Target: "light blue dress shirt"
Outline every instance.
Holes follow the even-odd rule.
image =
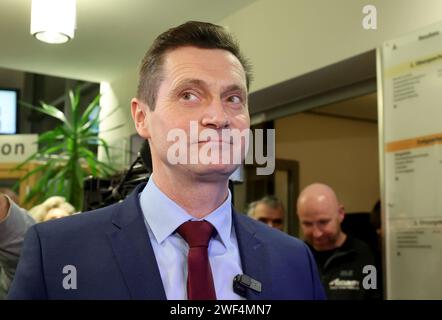
[[[167,299],[172,300],[183,300],[187,299],[186,283],[187,279],[187,255],[189,248],[187,243],[175,230],[183,223],[189,220],[197,220],[167,196],[155,185],[152,175],[140,196],[140,204],[161,276]],[[231,196],[230,190],[227,199],[215,210],[203,219],[209,222],[215,227],[217,234],[209,243],[208,252],[217,299],[242,299],[242,297],[233,292],[232,284],[235,275],[242,274],[242,270],[237,240],[232,223],[232,215]]]

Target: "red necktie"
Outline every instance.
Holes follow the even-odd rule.
[[[208,244],[214,230],[213,226],[208,221],[187,221],[180,226],[177,231],[189,245],[188,260],[188,267],[187,290],[188,300],[216,300],[216,295],[214,287],[211,269],[208,257]]]

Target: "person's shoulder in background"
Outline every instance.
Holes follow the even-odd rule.
[[[0,207],[2,219],[0,219],[0,299],[4,299],[10,286],[16,270],[22,247],[26,232],[35,222],[25,209],[20,207],[6,195],[0,194]]]

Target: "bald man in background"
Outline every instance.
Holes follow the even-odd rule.
[[[363,242],[344,233],[341,228],[341,224],[345,216],[344,206],[339,202],[335,193],[331,187],[320,183],[315,183],[308,186],[300,193],[297,203],[297,212],[305,241],[309,246],[317,262],[323,284],[329,300],[351,300],[374,299],[379,298],[379,290],[371,288],[364,288],[364,277],[369,276],[371,272],[363,273],[364,266],[375,266],[375,260],[369,247]],[[373,281],[370,281],[371,287],[373,287]],[[380,286],[380,283],[376,283],[376,287]]]

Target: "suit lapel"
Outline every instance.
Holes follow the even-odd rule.
[[[166,297],[158,267],[153,250],[140,208],[138,198],[138,194],[146,184],[141,184],[134,191],[120,206],[113,216],[114,231],[110,232],[108,236],[119,266],[132,299],[164,300]]]
[[[268,256],[268,248],[263,241],[259,238],[253,225],[249,220],[249,218],[239,214],[232,208],[234,225],[240,253],[243,273],[262,283],[262,289],[261,294],[250,289],[247,290],[247,299],[253,300],[260,299],[270,299],[272,290],[270,272],[271,272],[270,263]]]
[[[133,192],[117,209],[114,213],[112,222],[114,226],[114,230],[108,233],[110,243],[132,299],[166,300],[166,296],[161,277],[140,207],[138,197],[139,192],[144,188],[145,184],[140,184]],[[271,299],[272,287],[270,273],[271,271],[267,245],[261,240],[249,218],[237,213],[232,206],[233,219],[242,265],[243,273],[262,283],[262,292],[258,293],[252,290],[247,290],[247,299],[253,300],[260,299]]]

